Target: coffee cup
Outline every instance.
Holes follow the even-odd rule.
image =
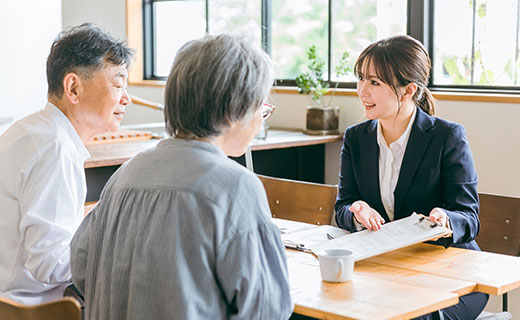
[[[318,253],[320,268],[321,275],[323,280],[329,282],[340,282],[351,281],[353,274],[354,262],[354,254],[351,250],[341,249],[327,249],[329,250],[324,250]]]

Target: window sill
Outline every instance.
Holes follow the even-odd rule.
[[[158,80],[147,80],[133,81],[129,76],[128,85],[130,86],[134,86],[153,87],[163,87],[163,89],[166,85],[166,81]]]
[[[432,93],[436,100],[453,101],[482,102],[503,103],[520,104],[520,95],[510,94],[484,94],[464,93],[456,92],[458,93],[448,92],[436,91]],[[140,81],[130,81],[128,85],[135,86],[160,87],[165,87],[167,81],[153,80],[144,80]],[[335,96],[350,96],[357,97],[357,93],[355,89],[345,89],[339,88],[337,89],[332,89],[325,95],[332,95],[333,91]],[[271,93],[284,94],[299,94],[297,87],[274,86]]]
[[[512,94],[491,94],[457,93],[437,91],[431,93],[436,100],[456,101],[479,102],[507,103],[520,104],[520,95]],[[327,95],[331,95],[335,91],[335,96],[353,96],[357,97],[357,93],[355,89],[331,89]],[[298,89],[295,87],[285,87],[277,86],[272,89],[272,93],[289,94],[298,94]]]

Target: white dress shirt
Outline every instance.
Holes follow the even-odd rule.
[[[398,180],[402,162],[404,157],[412,126],[414,122],[416,114],[416,109],[414,106],[414,110],[408,124],[406,129],[398,140],[395,141],[388,146],[382,132],[381,124],[378,120],[377,131],[377,142],[379,146],[379,176],[381,200],[387,214],[392,222],[394,219],[394,193]]]
[[[83,217],[86,188],[84,161],[90,156],[76,131],[66,116],[54,105],[47,103],[46,108],[13,124],[0,138],[0,217],[0,237],[2,244],[0,248],[0,295],[25,304],[37,304],[62,298],[65,287],[71,283],[70,266],[70,242]]]

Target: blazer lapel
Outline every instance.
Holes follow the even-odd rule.
[[[395,219],[402,218],[401,208],[412,181],[431,140],[432,136],[431,134],[427,132],[433,125],[433,120],[418,107],[416,118],[411,130],[409,139],[401,166],[400,173],[394,194],[394,209]]]
[[[389,218],[385,210],[381,200],[379,177],[379,147],[377,143],[377,121],[372,121],[367,127],[366,131],[360,136],[359,140],[360,146],[359,151],[360,155],[359,162],[359,171],[363,175],[361,179],[364,181],[365,191],[361,193],[368,198],[364,200],[372,205],[371,206],[389,223]]]

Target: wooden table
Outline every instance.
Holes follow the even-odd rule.
[[[335,319],[408,319],[438,310],[458,303],[458,297],[476,291],[492,294],[501,294],[520,287],[520,258],[515,257],[455,248],[445,248],[427,244],[417,244],[408,247],[356,262],[352,281],[338,284],[323,282],[320,276],[318,260],[311,254],[291,250],[287,250],[291,293],[296,313],[318,318]]]
[[[398,267],[423,273],[441,276],[445,278],[475,282],[476,286],[473,291],[481,292],[495,295],[499,295],[510,291],[520,287],[520,257],[456,248],[450,248],[446,249],[442,247],[428,244],[418,244],[413,246],[407,247],[367,259],[364,261],[386,266]]]

